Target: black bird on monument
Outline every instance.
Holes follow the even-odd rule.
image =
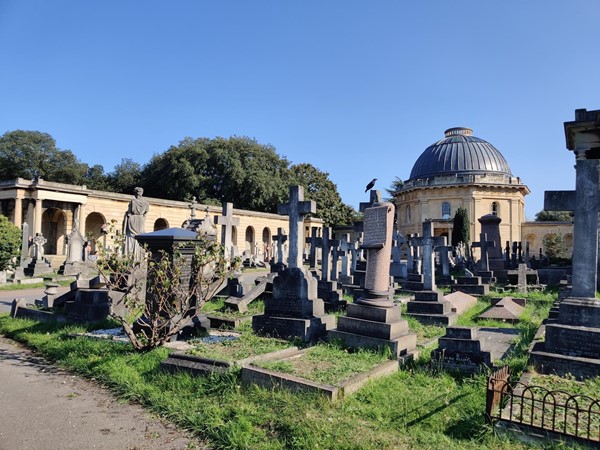
[[[367,185],[365,191],[366,192],[374,187],[375,183],[377,180],[377,178],[373,178]]]

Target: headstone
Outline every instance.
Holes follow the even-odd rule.
[[[279,227],[278,228],[277,234],[273,236],[273,240],[276,244],[275,261],[271,268],[271,272],[280,272],[286,268],[285,260],[284,243],[287,242],[288,237],[283,228]]]
[[[334,249],[339,245],[339,240],[330,238],[333,233],[332,229],[325,226],[322,230],[322,237],[318,239],[321,246],[321,252],[322,256],[321,263],[321,276],[318,282],[318,295],[325,303],[325,309],[327,312],[336,311],[345,307],[346,302],[342,300],[342,290],[338,287],[337,280],[332,280],[331,275],[334,271],[332,254]]]
[[[235,246],[232,241],[233,235],[233,227],[239,226],[240,220],[239,218],[233,216],[233,203],[223,202],[222,207],[222,215],[216,217],[216,223],[221,226],[221,243],[224,247],[225,255],[227,259],[233,258]],[[191,206],[195,206],[195,197],[190,207],[193,213],[192,220],[195,215],[195,207],[193,210]]]
[[[436,278],[436,284],[442,286],[448,286],[452,285],[456,283],[456,281],[451,274],[450,269],[450,258],[449,254],[453,249],[454,247],[447,245],[447,239],[448,238],[444,237],[444,244],[439,246],[435,246],[435,251],[439,253],[439,257],[441,273]]]
[[[380,202],[364,210],[364,241],[362,246],[367,252],[367,264],[364,289],[360,298],[347,306],[347,315],[339,318],[337,329],[329,332],[329,339],[339,339],[348,346],[356,348],[367,347],[371,348],[388,347],[396,358],[409,357],[416,347],[416,335],[409,332],[407,320],[401,318],[400,307],[392,302],[392,293],[389,286],[389,264],[391,255],[392,235],[394,212],[393,204],[386,202]]]
[[[477,304],[477,298],[468,294],[459,291],[447,294],[443,297],[452,304],[452,311],[453,311],[460,315],[471,308]]]
[[[423,290],[432,291],[436,290],[435,277],[435,270],[434,247],[446,245],[446,237],[433,237],[433,223],[429,221],[423,222],[423,236],[414,238],[411,240],[422,249],[422,261],[423,283],[424,283]]]
[[[393,234],[392,257],[392,261],[390,265],[390,276],[399,278],[406,279],[407,275],[407,264],[402,262],[402,251],[401,247],[405,240],[403,236],[395,229]]]
[[[478,264],[478,268],[477,275],[481,277],[483,283],[488,284],[496,281],[495,280],[493,273],[490,269],[489,262],[489,250],[495,248],[496,242],[492,240],[488,240],[487,233],[480,233],[480,241],[472,243],[471,247],[480,248],[480,259]]]
[[[278,214],[287,214],[289,218],[289,266],[274,278],[272,298],[265,300],[265,311],[263,315],[252,316],[252,327],[255,332],[264,335],[286,337],[296,337],[306,342],[314,341],[318,339],[335,326],[335,316],[325,314],[324,302],[317,297],[317,281],[302,265],[302,249],[305,241],[303,235],[304,228],[303,223],[305,215],[316,213],[316,205],[314,201],[304,201],[304,188],[300,186],[290,186],[290,203],[278,205]]]
[[[505,298],[493,298],[491,307],[478,316],[478,319],[490,319],[513,323],[518,323],[526,305],[526,300],[522,298],[503,297]]]
[[[45,260],[43,246],[47,241],[41,233],[36,233],[32,241],[34,250],[33,251],[34,256],[26,268],[24,268],[24,275],[29,276],[36,277],[40,275],[51,273],[54,272],[49,262]]]
[[[543,373],[571,374],[579,379],[600,376],[600,301],[596,298],[598,253],[598,211],[600,207],[600,110],[593,111],[575,110],[576,121],[564,123],[567,147],[576,154],[576,186],[575,193],[563,192],[546,192],[544,209],[549,210],[571,210],[574,204],[575,213],[574,217],[572,277],[572,287],[570,296],[561,302],[557,319],[548,319],[545,328],[545,341],[536,344],[531,354],[532,360],[537,370]]]
[[[23,221],[22,228],[22,234],[21,245],[20,260],[19,265],[15,268],[14,279],[20,279],[25,276],[24,269],[28,267],[31,261],[29,254],[29,227],[27,223]]]
[[[67,237],[67,258],[63,266],[60,271],[65,275],[71,275],[84,274],[84,276],[88,276],[90,271],[83,258],[85,245],[87,241],[78,229],[78,221],[75,221],[72,231]]]
[[[497,215],[491,214],[487,214],[478,219],[481,225],[481,233],[486,235],[487,237],[486,241],[493,241],[495,246],[488,245],[487,249],[488,259],[488,267],[489,271],[493,272],[494,277],[499,281],[504,282],[506,281],[506,276],[504,260],[502,256],[502,250],[500,234],[500,224],[502,221]]]
[[[311,236],[306,238],[306,243],[310,244],[309,261],[309,270],[313,271],[316,270],[317,260],[317,250],[318,242],[317,244],[318,236],[318,227],[311,227]]]

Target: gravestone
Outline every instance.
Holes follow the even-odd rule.
[[[444,244],[439,246],[435,246],[435,251],[439,253],[440,269],[441,273],[436,276],[436,284],[440,286],[450,286],[457,283],[456,281],[450,272],[450,258],[449,254],[453,249],[454,247],[447,245],[447,239],[448,238],[444,237]]]
[[[274,260],[271,265],[271,273],[278,272],[276,273],[283,271],[287,266],[285,263],[284,243],[287,242],[288,237],[283,228],[279,227],[278,228],[277,234],[273,236],[273,242],[276,243],[276,249],[274,255]]]
[[[451,303],[453,311],[460,315],[471,308],[477,304],[477,298],[468,294],[459,291],[448,294],[443,297]]]
[[[537,370],[543,373],[571,374],[579,379],[583,379],[600,375],[600,301],[596,299],[598,252],[598,211],[600,207],[600,110],[592,111],[581,109],[575,111],[576,121],[564,123],[567,149],[572,150],[576,157],[576,192],[546,192],[544,210],[570,210],[575,209],[573,238],[572,286],[570,296],[560,303],[558,318],[548,320],[545,327],[545,341],[536,344],[531,354],[531,359]]]
[[[493,272],[494,276],[498,281],[505,282],[506,280],[506,271],[503,257],[502,256],[502,250],[500,234],[500,224],[502,221],[497,215],[491,214],[487,214],[478,219],[481,225],[481,234],[485,234],[487,237],[486,241],[490,241],[494,242],[494,246],[488,245],[487,249],[488,259],[488,267],[489,271]]]
[[[185,262],[181,273],[180,283],[183,289],[190,287],[194,282],[196,275],[194,269],[195,246],[199,241],[197,232],[181,228],[170,228],[135,236],[141,246],[148,249],[150,261],[158,261],[165,257],[174,262],[178,254]],[[195,333],[194,329],[208,331],[210,327],[210,321],[205,314],[200,313],[199,309],[202,305],[197,303],[202,300],[207,301],[211,298],[198,299],[194,297],[191,301],[189,310],[190,316],[184,319],[185,324],[181,332],[172,338],[174,341],[178,337],[184,338]],[[146,280],[145,299],[147,304],[153,305],[156,301],[152,293],[152,286],[165,281],[148,274]],[[203,276],[208,284],[205,290],[210,293],[218,290],[222,282],[210,282],[211,276],[209,272]],[[148,319],[142,316],[137,322],[138,330],[142,331],[147,325]]]
[[[434,364],[439,364],[444,370],[452,370],[470,374],[485,371],[494,366],[494,362],[506,356],[513,342],[518,338],[519,330],[483,327],[483,328],[453,326],[447,328],[445,336],[438,339],[438,348],[432,351],[431,357]]]
[[[54,272],[49,262],[43,257],[44,253],[43,246],[47,241],[41,233],[36,233],[33,239],[33,257],[28,265],[24,270],[24,275],[29,276],[36,277],[40,275],[51,273]]]
[[[451,325],[455,323],[458,317],[457,313],[452,310],[452,306],[437,289],[435,282],[434,255],[434,246],[446,246],[446,237],[433,237],[433,224],[430,220],[423,222],[423,236],[418,238],[413,238],[414,242],[422,248],[423,291],[415,291],[414,299],[407,303],[407,314],[423,323],[428,324]]]
[[[543,290],[546,286],[539,283],[538,271],[533,269],[529,269],[525,263],[518,263],[518,270],[511,270],[507,271],[508,281],[506,288],[515,289],[520,293],[525,293],[531,290]]]
[[[90,272],[89,268],[85,263],[83,256],[84,252],[84,248],[87,242],[83,235],[80,232],[78,228],[78,221],[75,221],[72,231],[67,237],[67,258],[60,271],[58,271],[65,275],[74,275],[81,274],[85,277],[89,276]]]
[[[330,238],[333,233],[332,229],[325,226],[322,230],[322,237],[317,241],[320,243],[322,256],[321,265],[321,275],[318,281],[318,295],[325,303],[325,308],[327,312],[336,311],[345,307],[346,301],[342,300],[342,292],[338,285],[337,280],[333,280],[331,275],[336,269],[333,265],[333,261],[332,254],[339,244],[339,240]],[[337,265],[337,261],[334,263]]]
[[[330,331],[328,336],[329,340],[338,339],[350,347],[357,348],[367,347],[372,348],[388,347],[396,358],[409,358],[416,347],[416,335],[409,332],[407,320],[401,318],[400,307],[393,302],[392,297],[393,293],[389,286],[389,265],[391,253],[394,206],[388,202],[379,202],[364,210],[364,241],[362,246],[367,252],[367,262],[364,288],[360,297],[356,301],[347,305],[347,315],[339,318],[337,329]]]
[[[288,268],[279,273],[273,282],[273,289],[272,298],[265,300],[265,311],[263,315],[252,316],[252,327],[254,332],[264,335],[286,337],[296,337],[306,342],[314,341],[325,335],[327,331],[335,326],[335,316],[325,314],[324,302],[317,297],[317,280],[302,265],[302,247],[304,246],[303,225],[305,215],[316,213],[316,203],[312,201],[304,201],[304,188],[300,186],[290,186],[290,203],[278,205],[278,213],[289,217],[289,251]]]
[[[494,275],[490,268],[489,263],[489,250],[494,249],[497,243],[493,240],[488,240],[487,233],[480,233],[480,242],[472,242],[471,247],[480,248],[480,259],[477,265],[478,266],[477,275],[481,277],[484,284],[488,284],[495,281]]]
[[[222,207],[222,215],[216,217],[216,224],[221,225],[221,243],[224,247],[225,255],[226,259],[232,259],[235,253],[235,246],[232,241],[233,235],[233,227],[239,226],[240,220],[239,218],[233,216],[233,203],[223,202]],[[192,210],[192,220],[195,216],[195,208],[193,208],[195,201],[195,197],[190,207]]]
[[[29,227],[27,223],[23,221],[22,228],[21,250],[20,253],[20,261],[18,266],[15,270],[14,279],[20,279],[25,276],[24,269],[28,267],[31,261],[29,254]]]
[[[405,240],[403,236],[395,229],[393,234],[392,257],[392,261],[390,265],[390,276],[405,279],[407,278],[407,264],[402,262],[402,251],[401,247]]]
[[[490,319],[513,323],[518,323],[526,305],[526,300],[522,298],[503,297],[505,298],[492,298],[492,306],[477,317],[479,319]]]
[[[310,244],[309,259],[309,270],[312,272],[316,270],[317,262],[318,233],[318,227],[311,227],[311,236],[306,238],[306,243]]]

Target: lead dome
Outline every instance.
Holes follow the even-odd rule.
[[[497,173],[512,176],[511,170],[504,156],[491,143],[472,135],[472,129],[463,127],[456,127],[445,130],[445,137],[427,148],[420,156],[415,163],[410,174],[410,179],[428,178],[440,175]]]

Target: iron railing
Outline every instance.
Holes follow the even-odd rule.
[[[486,400],[486,416],[490,422],[503,421],[519,425],[531,427],[565,436],[592,442],[600,442],[600,401],[582,394],[571,394],[561,390],[550,390],[541,386],[529,385],[519,382],[510,383],[508,365],[489,375]]]

